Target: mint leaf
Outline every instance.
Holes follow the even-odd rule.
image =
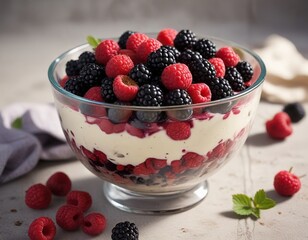
[[[19,117],[17,118],[11,123],[11,127],[13,128],[20,129],[22,128],[22,119],[23,118]]]
[[[94,37],[90,35],[88,36],[87,37],[87,41],[91,47],[92,46],[94,48],[96,48],[99,44],[100,43],[99,39],[94,38]]]
[[[251,215],[252,213],[252,208],[251,199],[247,196],[244,194],[234,194],[236,195],[232,195],[233,207],[234,212],[240,215]]]

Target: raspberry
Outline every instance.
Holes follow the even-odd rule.
[[[207,102],[211,101],[211,91],[209,87],[209,86],[204,83],[194,83],[196,84],[192,84],[187,90],[187,91],[190,96],[192,100],[192,103],[200,103]]]
[[[138,57],[137,53],[131,50],[127,49],[120,49],[118,53],[119,54],[126,55],[130,57],[135,65],[141,62],[139,58]]]
[[[161,45],[174,46],[174,40],[178,32],[174,29],[168,28],[167,29],[163,29],[159,32],[157,36],[157,40],[161,42],[163,44]]]
[[[95,58],[97,62],[103,65],[106,65],[109,60],[114,56],[117,55],[120,49],[120,48],[117,42],[111,39],[107,39],[99,43],[95,50]]]
[[[66,83],[69,79],[69,76],[65,75],[67,76],[65,76],[61,79],[59,80],[59,84],[63,89]]]
[[[111,78],[115,78],[118,75],[127,75],[134,66],[134,64],[130,57],[126,55],[116,55],[109,60],[106,66],[106,75]]]
[[[219,49],[216,54],[216,57],[221,58],[223,60],[226,67],[233,67],[237,65],[240,60],[240,58],[238,54],[236,54],[232,47],[223,47]]]
[[[176,36],[174,40],[174,46],[180,51],[182,51],[186,49],[192,49],[196,43],[197,41],[196,35],[190,30],[181,30]]]
[[[112,230],[112,234],[111,239],[114,240],[138,240],[139,238],[139,232],[137,226],[133,223],[131,223],[127,221],[123,222],[121,222],[116,224],[116,225]]]
[[[128,30],[123,33],[122,34],[119,38],[118,43],[121,48],[122,49],[126,49],[126,44],[127,40],[131,35],[135,33],[134,31]]]
[[[284,106],[283,111],[287,113],[288,114],[290,118],[293,123],[296,123],[303,119],[305,116],[306,115],[305,110],[302,104],[298,102],[294,102],[296,103],[291,103]]]
[[[136,165],[133,171],[133,174],[136,175],[144,175],[149,176],[147,175],[153,174],[155,173],[155,169],[148,168],[144,162],[143,163]]]
[[[46,185],[54,195],[59,196],[66,196],[71,189],[71,186],[72,184],[70,179],[65,173],[61,172],[57,172],[52,175],[51,175],[47,181]]]
[[[292,169],[292,167],[289,171],[283,170],[277,173],[274,178],[274,187],[276,192],[282,196],[291,196],[298,192],[300,190],[301,186],[301,182],[299,178],[299,177],[292,173],[291,174]]]
[[[84,217],[84,219],[82,225],[82,231],[89,235],[94,236],[101,234],[105,229],[106,227],[106,220],[105,216],[100,213],[94,212],[93,212]]]
[[[187,122],[171,122],[167,124],[166,128],[166,132],[169,137],[174,140],[184,140],[189,138],[191,133],[190,130],[190,124]]]
[[[126,48],[131,50],[135,52],[137,51],[137,49],[141,43],[142,43],[147,40],[148,40],[149,37],[146,35],[142,33],[135,33],[131,35],[130,35],[128,39],[127,40],[126,44]]]
[[[119,75],[114,79],[113,84],[113,90],[117,98],[121,101],[129,101],[133,100],[136,96],[138,91],[138,87],[137,83],[128,76],[124,75]]]
[[[91,206],[92,204],[92,199],[91,195],[88,192],[75,190],[68,193],[66,199],[66,203],[72,205],[77,206],[83,212],[87,211]]]
[[[102,102],[103,102],[103,99],[101,95],[101,87],[97,86],[91,88],[85,93],[84,98],[95,101]]]
[[[193,168],[197,168],[200,167],[205,159],[204,157],[196,153],[192,152],[187,152],[182,158],[183,164],[182,164],[185,168],[189,168],[189,169]]]
[[[277,112],[271,120],[266,121],[266,130],[269,136],[273,138],[273,139],[282,140],[291,135],[293,130],[292,129],[291,120],[288,114],[284,112]]]
[[[38,217],[40,218],[36,218],[30,225],[28,231],[28,235],[30,239],[31,240],[53,240],[56,234],[56,228],[55,224],[52,219],[51,219],[48,217]]]
[[[39,183],[31,186],[31,187],[26,190],[25,198],[25,202],[27,206],[33,209],[43,209],[47,208],[50,204],[51,203],[52,195],[48,187],[40,183]]]
[[[63,229],[69,231],[73,231],[78,229],[81,225],[83,221],[83,213],[79,207],[72,205],[63,205],[57,210],[56,215],[56,221],[59,226]]]
[[[225,73],[225,66],[223,60],[220,58],[212,58],[208,60],[214,67],[216,72],[216,77],[224,77]]]
[[[119,133],[124,131],[125,129],[125,123],[117,124],[112,123],[112,122],[107,119],[101,119],[101,121],[98,126],[99,126],[101,130],[105,132],[106,134]]]
[[[192,81],[192,75],[187,65],[181,63],[177,63],[168,66],[164,69],[161,76],[161,80],[164,85],[168,90],[181,89],[186,89],[191,85]]]
[[[141,43],[136,50],[136,52],[140,61],[142,62],[146,62],[148,57],[150,53],[155,51],[161,47],[162,45],[159,41],[153,38],[149,38],[149,39]]]

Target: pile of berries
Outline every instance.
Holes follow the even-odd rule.
[[[96,236],[102,233],[106,227],[106,219],[104,215],[98,212],[86,213],[92,205],[92,197],[87,191],[71,190],[72,183],[69,177],[64,172],[57,172],[50,176],[45,185],[41,183],[34,184],[27,189],[25,196],[25,204],[32,209],[47,209],[51,203],[53,195],[61,197],[65,197],[65,204],[59,207],[56,212],[55,219],[58,226],[67,231],[74,231],[81,228],[83,232],[91,236]],[[30,239],[49,239],[51,240],[55,238],[57,228],[52,218],[46,216],[42,216],[32,221],[28,230],[28,235]],[[112,240],[121,240],[118,234],[128,232],[127,234],[133,233],[130,239],[137,240],[139,235],[137,227],[134,223],[124,222],[126,223],[118,223],[112,231]]]
[[[173,29],[163,29],[158,34],[156,38],[152,38],[145,34],[131,31],[124,32],[117,41],[111,39],[99,40],[92,37],[88,38],[93,50],[84,52],[76,59],[72,59],[66,63],[66,76],[60,80],[60,85],[66,90],[76,95],[95,101],[127,105],[146,106],[187,105],[212,101],[228,97],[242,91],[251,85],[251,81],[254,71],[250,63],[241,59],[234,49],[228,45],[218,49],[213,41],[205,38],[199,38],[190,30],[177,31]],[[138,116],[141,118],[146,116]]]

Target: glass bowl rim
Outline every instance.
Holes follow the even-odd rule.
[[[205,38],[215,42],[215,41],[219,41],[227,46],[235,47],[247,53],[253,57],[257,62],[260,67],[260,74],[255,82],[250,86],[244,90],[232,96],[217,100],[202,103],[198,103],[187,105],[163,106],[146,106],[124,105],[120,105],[109,103],[96,101],[87,99],[73,94],[67,91],[61,87],[58,81],[54,77],[54,71],[59,62],[64,59],[64,57],[70,54],[77,52],[82,49],[89,47],[88,43],[81,44],[66,51],[53,60],[48,69],[48,77],[51,84],[55,90],[65,96],[74,100],[78,100],[84,104],[90,104],[103,107],[109,108],[128,109],[138,111],[155,111],[178,110],[182,110],[195,108],[208,107],[216,106],[222,104],[226,104],[239,99],[252,92],[261,86],[265,79],[266,73],[266,68],[264,63],[260,56],[253,51],[246,48],[234,42],[220,38],[212,36],[202,36],[202,38]],[[104,38],[100,40],[109,39],[117,39],[113,37],[111,38]]]

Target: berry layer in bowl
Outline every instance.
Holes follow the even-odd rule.
[[[261,88],[265,75],[265,67],[260,58],[252,52],[230,42],[214,38],[207,38],[216,43],[217,49],[221,46],[230,46],[241,56],[241,60],[249,61],[253,69],[253,76],[244,90],[223,98],[201,103],[194,103],[187,105],[179,105],[143,106],[131,104],[126,105],[107,102],[100,102],[79,96],[65,90],[61,84],[66,75],[66,63],[72,59],[77,59],[80,54],[86,51],[94,51],[87,43],[66,52],[57,58],[51,65],[49,69],[49,77],[53,90],[55,102],[66,139],[79,160],[92,172],[102,179],[123,188],[144,194],[155,195],[179,192],[189,189],[204,181],[237,153],[244,143],[248,135],[256,113],[260,98]]]

